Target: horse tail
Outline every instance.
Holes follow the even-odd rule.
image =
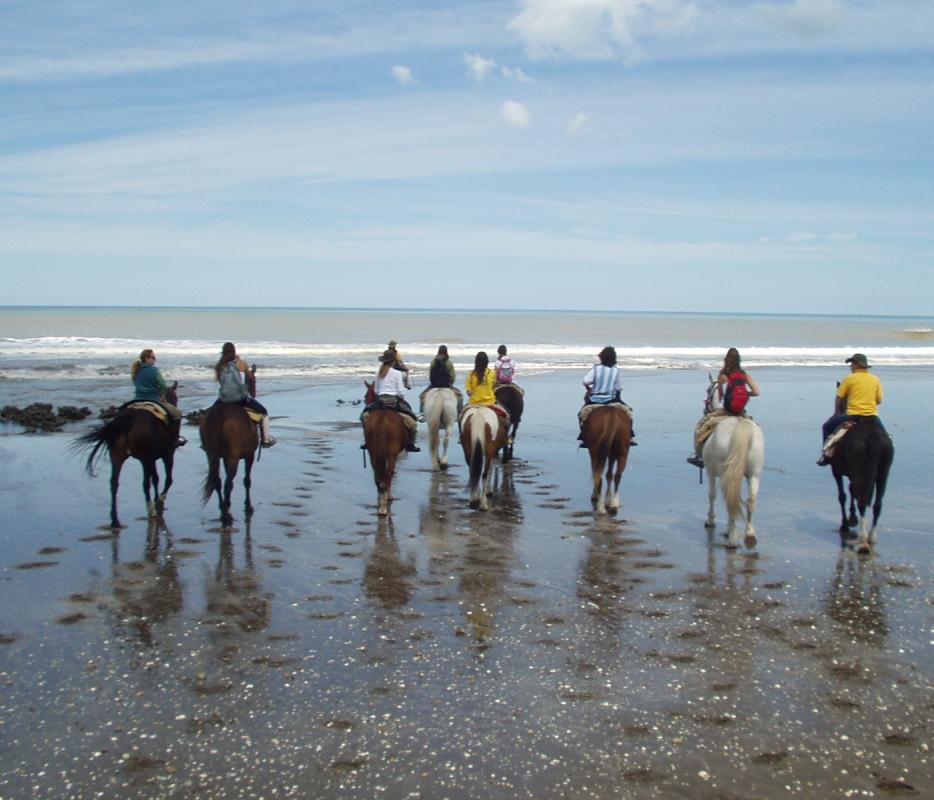
[[[220,472],[220,455],[211,455],[208,459],[208,471],[202,489],[202,504],[206,504],[211,498],[215,491],[219,492],[221,487]]]
[[[469,469],[468,491],[473,491],[478,485],[482,477],[484,462],[484,449],[482,439],[480,435],[476,435],[472,433],[473,442],[471,447],[472,453]],[[485,424],[482,429],[485,430]]]
[[[741,504],[741,492],[749,451],[752,443],[753,423],[743,418],[739,418],[732,435],[730,449],[721,476],[721,485],[726,506],[729,514],[734,515],[739,511]]]
[[[104,424],[96,427],[77,438],[72,444],[72,448],[76,453],[91,448],[85,464],[86,471],[92,477],[96,477],[96,463],[102,455],[104,448],[110,448],[120,435],[128,431],[130,419],[125,415],[120,414]]]

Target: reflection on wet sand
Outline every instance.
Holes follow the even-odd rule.
[[[181,611],[183,607],[183,592],[176,560],[173,553],[173,542],[171,532],[162,520],[154,519],[148,522],[142,561],[120,562],[120,537],[114,537],[112,544],[112,589],[121,621],[129,624],[143,645],[150,647],[154,646],[153,626],[164,622]],[[164,535],[165,547],[159,547]]]
[[[885,644],[888,633],[888,627],[882,587],[884,578],[875,559],[858,556],[842,548],[824,602],[824,606],[828,615],[838,624],[841,633],[860,642],[882,648]]]
[[[216,566],[205,587],[206,607],[205,624],[212,625],[218,634],[233,634],[237,628],[243,632],[253,632],[265,629],[269,625],[271,616],[269,599],[265,596],[262,584],[254,564],[250,526],[247,522],[242,542],[243,563],[241,567],[236,566],[234,536],[228,531],[220,531],[219,536],[219,552]]]
[[[408,604],[414,591],[412,580],[416,573],[414,553],[402,558],[392,519],[383,517],[378,520],[378,527],[372,550],[364,568],[363,589],[367,596],[378,601],[384,609],[397,609]]]

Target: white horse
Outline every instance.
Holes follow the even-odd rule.
[[[715,524],[714,508],[718,477],[727,509],[728,521],[726,547],[733,549],[738,548],[736,522],[736,516],[743,514],[746,524],[744,543],[748,549],[756,545],[755,529],[752,521],[764,462],[764,436],[759,426],[750,418],[738,416],[728,416],[717,423],[714,431],[704,444],[702,458],[708,475],[709,489],[709,507],[705,526],[712,529]],[[742,500],[742,483],[744,476],[747,483],[747,500]],[[712,400],[712,391],[708,390],[708,405]]]
[[[448,469],[448,447],[457,419],[457,396],[452,388],[432,388],[425,394],[423,407],[429,433],[429,444],[432,462],[432,469],[444,471]],[[443,430],[443,442],[440,435]],[[441,449],[439,454],[439,444]]]
[[[461,442],[469,472],[468,489],[470,493],[470,507],[482,510],[489,510],[488,497],[490,493],[490,483],[493,463],[497,452],[505,444],[507,437],[507,426],[504,419],[490,407],[479,405],[471,405],[464,410],[461,423]]]

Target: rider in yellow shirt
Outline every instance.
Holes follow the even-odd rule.
[[[877,417],[877,406],[882,403],[883,393],[881,382],[876,376],[868,372],[870,367],[866,356],[861,353],[856,353],[846,360],[852,371],[839,384],[835,400],[835,413],[822,425],[823,442],[844,422],[870,419],[884,430],[881,420]],[[826,454],[822,454],[817,463],[822,467],[830,463]]]
[[[476,356],[474,369],[468,375],[465,385],[465,390],[468,396],[470,405],[494,405],[497,401],[494,393],[495,373],[488,365],[490,361],[485,351],[479,351]]]

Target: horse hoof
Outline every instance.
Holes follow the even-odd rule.
[[[871,553],[872,547],[867,543],[863,543],[857,546],[857,553],[860,555],[867,555]]]
[[[744,544],[747,549],[753,549],[757,544],[757,540],[755,536],[747,535],[744,540]]]
[[[709,521],[705,521],[704,526],[706,529],[711,530],[715,528],[715,523],[712,521],[707,520]]]

